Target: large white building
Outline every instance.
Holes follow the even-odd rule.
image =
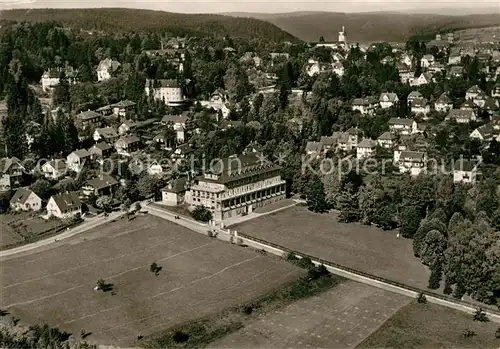
[[[147,79],[145,89],[146,95],[153,95],[154,99],[158,100],[162,100],[166,105],[171,106],[178,106],[184,102],[184,96],[180,85],[177,81],[168,79],[163,79],[153,80]]]
[[[219,161],[202,176],[198,177],[185,196],[185,202],[193,207],[202,205],[212,211],[214,221],[219,222],[238,215],[249,213],[258,208],[285,198],[286,181],[281,178],[280,167],[265,160],[255,153],[230,157]]]

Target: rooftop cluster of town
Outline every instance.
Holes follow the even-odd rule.
[[[447,137],[459,137],[465,132],[471,142],[479,143],[478,148],[488,148],[490,142],[500,142],[500,83],[500,46],[496,43],[460,44],[452,33],[439,34],[429,43],[410,41],[405,46],[382,43],[369,45],[351,44],[348,39],[343,27],[336,42],[320,42],[302,46],[300,56],[293,52],[293,44],[276,45],[280,50],[262,55],[252,52],[240,52],[229,46],[215,53],[235,63],[218,82],[215,75],[208,77],[211,88],[200,93],[200,83],[189,77],[196,76],[193,56],[200,53],[197,42],[184,37],[161,41],[161,48],[140,50],[135,68],[108,53],[94,67],[92,86],[111,94],[116,79],[125,79],[132,92],[105,99],[113,103],[101,104],[87,101],[75,107],[75,99],[87,97],[73,96],[64,101],[64,94],[76,91],[77,86],[90,84],[79,81],[82,73],[78,67],[49,63],[38,85],[33,87],[43,105],[43,124],[33,122],[23,130],[28,150],[20,156],[6,144],[4,157],[0,162],[0,191],[13,193],[10,204],[12,210],[46,210],[48,215],[63,218],[82,213],[85,202],[96,206],[96,198],[126,193],[132,198],[129,174],[134,164],[149,158],[141,173],[149,178],[138,182],[140,197],[151,196],[169,206],[187,205],[192,208],[202,205],[211,211],[215,220],[221,221],[282,199],[289,193],[287,183],[282,177],[282,165],[262,160],[267,150],[253,139],[247,139],[245,150],[233,155],[234,149],[217,149],[223,168],[199,169],[179,170],[190,156],[202,154],[217,143],[217,137],[240,128],[252,129],[253,135],[273,134],[272,128],[283,127],[299,138],[302,153],[317,158],[340,154],[358,161],[389,154],[399,172],[418,176],[427,168],[428,149],[433,147],[444,129],[453,130]],[[58,125],[68,115],[79,136],[70,149],[62,148],[34,166],[25,162],[29,154],[37,154],[36,147],[48,124]],[[474,184],[481,156],[474,154],[467,159],[469,164],[454,172],[454,181]],[[381,70],[398,74],[399,78],[382,85],[374,78],[356,77],[356,71],[362,72],[367,63]],[[169,62],[169,71],[152,77],[144,67],[145,76],[132,80],[143,60]],[[42,197],[32,184],[43,179],[64,189],[48,197]],[[286,106],[291,111],[275,125],[264,117]],[[128,170],[119,172],[115,169],[103,172],[109,161],[127,165]],[[10,118],[6,105],[0,104],[0,118]],[[321,112],[311,105],[321,105],[321,98],[330,100]],[[217,66],[217,58],[197,57],[198,62],[206,58],[212,66]],[[354,92],[347,92],[349,84],[355,84]],[[214,57],[213,48],[209,47],[207,56]],[[341,123],[340,113],[349,121]],[[231,160],[238,164],[234,169]]]

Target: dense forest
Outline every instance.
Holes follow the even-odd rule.
[[[169,33],[180,36],[223,36],[228,35],[247,39],[262,38],[273,41],[297,41],[296,38],[272,24],[261,20],[249,18],[240,18],[211,14],[184,14],[159,11],[115,8],[107,9],[48,9],[14,10],[2,11],[1,20],[6,21],[26,21],[30,22],[51,21],[61,22],[65,26],[77,29],[111,32],[152,31],[159,33]]]

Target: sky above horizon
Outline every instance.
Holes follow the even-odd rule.
[[[134,1],[128,0],[88,0],[84,2],[73,0],[0,0],[0,9],[21,8],[76,8],[121,7],[138,8],[160,10],[173,12],[196,13],[245,12],[279,13],[299,11],[361,12],[374,11],[407,11],[427,13],[442,12],[446,9],[458,9],[462,11],[470,9],[471,13],[483,13],[486,9],[499,8],[499,0],[481,0],[473,1],[469,0],[439,1],[391,0],[387,1],[373,0],[332,0],[328,1],[312,0],[295,1],[285,0],[255,0],[251,1],[245,0],[138,0]],[[500,11],[496,11],[500,16]]]

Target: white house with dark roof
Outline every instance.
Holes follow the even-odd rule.
[[[124,135],[114,143],[114,146],[118,154],[124,156],[131,156],[131,153],[139,149],[140,145],[140,139],[135,135]]]
[[[420,61],[421,61],[421,67],[424,68],[429,68],[431,65],[435,60],[434,56],[430,54],[427,54],[423,56]]]
[[[88,180],[82,188],[83,194],[87,196],[94,195],[99,196],[108,195],[112,195],[113,193],[119,185],[119,183],[116,179],[111,176],[107,174],[103,174],[99,176],[92,179]]]
[[[447,92],[445,92],[440,95],[440,97],[435,101],[434,106],[435,110],[442,113],[447,112],[453,108],[453,103]]]
[[[412,86],[420,86],[428,84],[432,82],[433,80],[432,75],[429,73],[421,73],[418,77],[414,77],[409,79],[409,85]]]
[[[186,192],[189,188],[188,186],[188,182],[186,177],[181,177],[176,179],[172,179],[167,186],[161,189],[162,195],[162,199],[161,203],[168,206],[175,206],[179,205],[183,203]]]
[[[160,100],[164,102],[167,106],[180,106],[184,101],[184,96],[181,85],[175,80],[167,79],[160,79],[154,80],[146,79],[145,91],[147,96],[152,95],[155,100]]]
[[[473,85],[475,86],[470,87],[466,92],[465,98],[468,100],[472,100],[476,97],[481,94],[484,94],[484,91],[481,90],[478,85]]]
[[[124,120],[118,128],[118,134],[121,135],[128,133],[135,129],[137,125],[134,121],[130,120]]]
[[[385,132],[377,138],[377,142],[380,147],[388,149],[393,147],[394,146],[397,138],[393,133],[389,132]]]
[[[409,80],[409,79],[413,77],[415,73],[413,69],[412,69],[410,65],[400,64],[398,64],[397,67],[401,83],[406,84]]]
[[[483,109],[487,111],[490,115],[494,114],[499,108],[499,101],[496,99],[491,97],[487,97],[483,106]]]
[[[17,211],[37,211],[41,210],[42,206],[42,201],[40,197],[35,193],[31,190],[26,188],[19,188],[12,197],[10,201],[10,206],[12,210]]]
[[[420,91],[414,90],[409,93],[407,97],[407,102],[409,106],[414,100],[424,98]]]
[[[80,149],[74,151],[67,156],[66,161],[67,168],[78,173],[79,172],[81,171],[85,163],[90,160],[91,154],[85,149]]]
[[[111,105],[112,111],[113,109],[113,114],[121,118],[123,118],[130,119],[135,117],[136,113],[136,103],[128,100],[123,100],[119,102]]]
[[[358,143],[357,145],[356,152],[356,156],[358,160],[365,158],[372,157],[375,153],[377,145],[377,142],[371,139],[364,139],[364,140]]]
[[[396,93],[391,93],[385,92],[387,93],[382,93],[379,98],[379,101],[381,108],[386,109],[391,107],[395,105],[399,102],[399,99]]]
[[[8,191],[15,188],[18,188],[20,185],[24,169],[25,169],[21,162],[18,158],[14,157],[9,158],[5,157],[0,159],[0,192]]]
[[[68,192],[54,195],[50,198],[47,204],[47,211],[49,216],[53,216],[62,219],[73,217],[77,215],[82,213],[82,204],[80,198],[76,192]]]
[[[65,159],[58,159],[54,160],[48,161],[43,164],[40,169],[45,178],[55,180],[57,180],[64,177],[68,172],[68,170]]]
[[[119,69],[121,65],[118,61],[110,59],[111,58],[107,58],[99,62],[97,69],[97,74],[98,80],[99,82],[109,80],[115,72]]]
[[[478,168],[478,164],[473,161],[463,159],[457,160],[459,161],[454,161],[453,168],[453,183],[462,183],[475,184],[477,176]]]
[[[119,135],[116,130],[112,127],[105,127],[103,128],[99,128],[94,131],[93,136],[94,141],[98,142],[99,141],[103,141],[107,142],[112,143],[117,139],[118,139]]]
[[[305,151],[307,155],[312,156],[319,156],[321,153],[323,149],[323,145],[322,142],[320,142],[308,141],[306,145]]]
[[[408,135],[412,134],[417,133],[417,130],[418,126],[416,121],[412,119],[402,118],[391,118],[388,123],[390,131],[395,134]]]
[[[476,120],[476,115],[474,111],[473,110],[451,109],[445,119],[446,120],[454,120],[458,123],[469,123]]]
[[[411,112],[416,114],[419,115],[423,115],[425,118],[430,112],[430,106],[427,99],[425,98],[419,98],[412,101],[411,106]]]
[[[472,139],[476,139],[480,141],[489,141],[492,139],[494,131],[493,124],[489,123],[479,127],[472,131],[470,135],[468,136]]]
[[[188,116],[185,114],[175,115],[169,114],[164,116],[161,120],[161,124],[172,126],[173,130],[177,130],[181,128],[186,128],[186,124],[188,120]]]
[[[413,176],[418,176],[421,172],[425,170],[426,166],[426,157],[425,153],[421,152],[409,151],[401,151],[397,150],[399,151],[395,151],[394,157],[395,159],[395,163],[398,167],[400,173],[408,173]]]
[[[480,92],[482,93],[478,93],[472,100],[474,104],[480,108],[483,108],[485,104],[487,96],[486,95],[484,92]]]
[[[359,111],[361,114],[366,115],[373,115],[379,104],[374,98],[366,97],[368,98],[355,98],[352,102],[352,110],[355,111]]]

